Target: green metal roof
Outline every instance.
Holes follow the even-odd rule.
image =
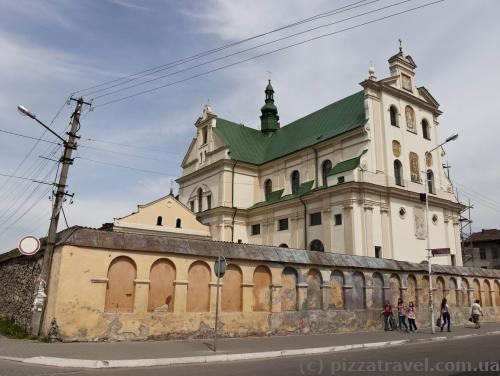
[[[340,162],[333,167],[327,175],[329,176],[339,174],[348,171],[350,171],[358,167],[360,163],[361,156],[367,152],[367,150],[364,150],[361,154],[360,156]]]
[[[266,201],[259,202],[250,207],[251,209],[260,207],[279,202],[290,200],[295,198],[300,197],[310,192],[311,192],[312,188],[314,184],[314,180],[312,180],[302,183],[296,193],[283,196],[282,197],[283,189],[277,191],[273,191]]]
[[[266,134],[259,130],[219,118],[216,121],[215,133],[230,150],[230,155],[232,159],[258,165],[265,163],[311,146],[331,138],[365,125],[366,121],[364,106],[364,92],[360,91],[327,106],[287,125],[273,132]]]

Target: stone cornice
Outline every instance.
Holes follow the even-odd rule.
[[[58,244],[58,249],[67,245],[91,249],[95,252],[105,252],[109,249],[119,250],[123,252],[147,252],[152,254],[173,255],[183,255],[191,258],[196,257],[213,260],[222,253],[229,259],[255,261],[283,266],[288,265],[302,265],[335,268],[377,270],[409,272],[427,272],[427,265],[401,261],[361,256],[357,256],[327,252],[317,252],[298,249],[286,249],[277,247],[205,240],[183,239],[159,235],[146,235],[121,233],[77,227],[73,227],[74,231]],[[434,272],[438,274],[468,277],[500,278],[500,270],[439,265],[433,265]],[[139,282],[147,283],[146,279]]]

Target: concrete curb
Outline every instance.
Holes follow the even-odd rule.
[[[208,355],[200,356],[169,358],[143,359],[105,360],[95,360],[51,357],[41,356],[26,358],[4,357],[0,355],[0,360],[9,360],[23,363],[57,367],[74,368],[100,369],[107,368],[131,368],[142,367],[163,366],[187,364],[201,364],[244,360],[271,359],[291,356],[314,355],[352,350],[367,349],[371,349],[404,344],[416,344],[426,342],[432,342],[486,335],[500,334],[500,331],[483,333],[462,335],[452,337],[436,337],[412,340],[408,339],[378,342],[334,346],[311,348],[281,350],[262,352]]]

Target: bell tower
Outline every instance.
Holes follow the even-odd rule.
[[[269,79],[268,86],[267,84],[265,91],[266,96],[265,99],[265,103],[261,110],[262,115],[260,116],[261,124],[261,131],[265,133],[272,132],[276,131],[279,127],[279,119],[278,112],[277,108],[274,103],[274,90]]]

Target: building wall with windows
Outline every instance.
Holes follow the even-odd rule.
[[[443,149],[437,149],[429,157],[425,153],[441,143],[439,131],[439,105],[426,88],[417,86],[415,80],[416,65],[411,57],[400,52],[389,59],[390,76],[379,80],[371,68],[368,77],[361,84],[363,90],[281,128],[274,103],[274,90],[270,84],[266,88],[266,103],[262,110],[263,125],[261,131],[219,118],[210,107],[206,107],[196,123],[197,133],[183,161],[183,174],[179,180],[179,200],[189,207],[196,198],[196,193],[200,188],[214,195],[213,207],[194,208],[199,220],[210,227],[214,239],[227,241],[309,249],[314,240],[321,241],[324,251],[422,262],[426,257],[424,202],[419,197],[429,187],[430,219],[430,240],[432,248],[450,247],[451,256],[435,259],[436,263],[461,265],[461,254],[458,239],[458,215],[461,208],[453,194],[451,185],[442,168]],[[321,212],[321,225],[309,226],[310,213]],[[278,231],[278,221],[287,217],[290,225],[287,230]],[[251,228],[258,223],[261,231],[257,234]],[[341,224],[335,225],[335,216],[341,216]],[[293,190],[294,180],[299,184]],[[339,131],[332,136],[332,129]],[[427,176],[431,181],[426,185]]]
[[[204,225],[197,220],[195,215],[189,208],[182,204],[171,194],[147,204],[137,206],[137,211],[121,218],[115,218],[112,224],[105,225],[104,227],[111,230],[120,232],[153,233],[163,233],[181,237],[200,238],[211,238],[210,230],[208,226]]]
[[[464,258],[464,265],[468,266],[492,269],[500,269],[500,230],[496,229],[483,229],[482,231],[474,233],[467,239],[463,242]]]

